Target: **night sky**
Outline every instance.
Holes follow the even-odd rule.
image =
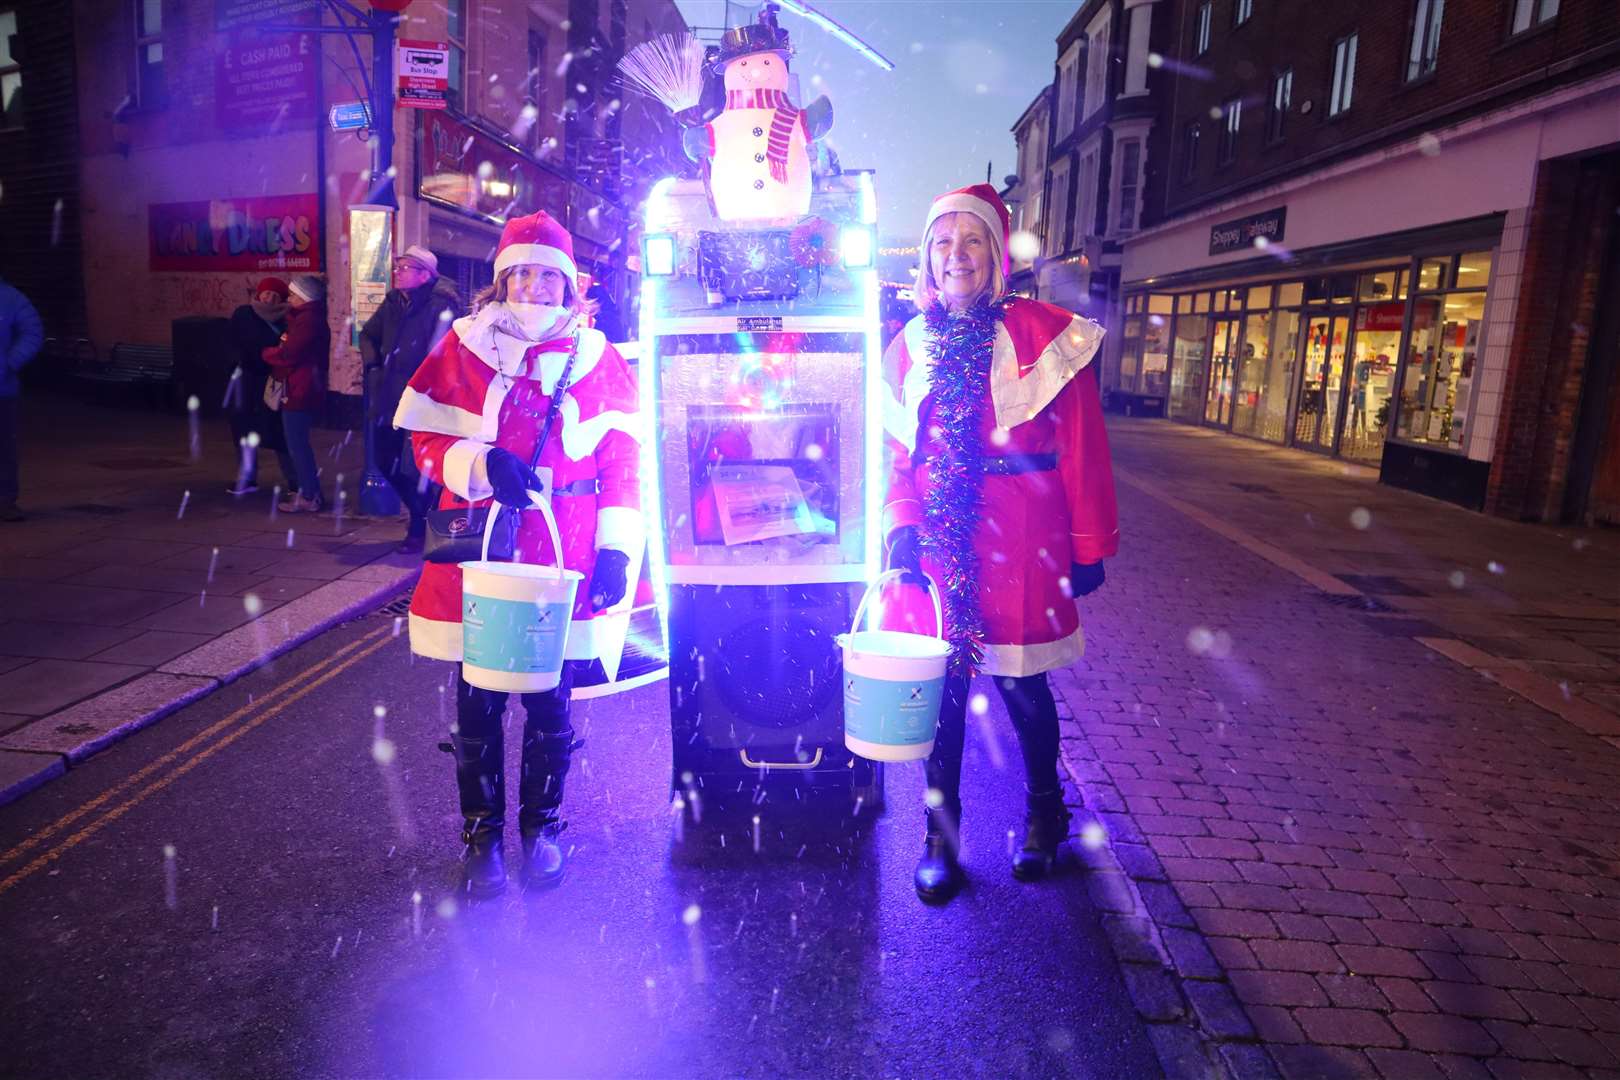
[[[810,22],[784,11],[779,19],[792,36],[796,52],[792,68],[801,80],[800,104],[824,93],[832,100],[836,119],[830,140],[845,168],[876,168],[881,234],[894,243],[915,244],[930,199],[941,192],[985,179],[986,163],[993,163],[992,178],[998,189],[1016,164],[1010,127],[1042,87],[1051,81],[1056,57],[1055,38],[1080,5],[1074,0],[815,0],[813,5],[850,29],[896,63],[895,71],[886,72]],[[725,0],[677,0],[677,5],[693,27],[721,27],[724,22]]]

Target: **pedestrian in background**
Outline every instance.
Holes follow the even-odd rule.
[[[573,683],[581,666],[622,648],[632,599],[627,595],[646,537],[640,506],[638,397],[635,381],[623,358],[601,332],[584,326],[572,237],[552,217],[541,212],[507,222],[497,249],[494,285],[474,300],[472,315],[460,319],[409,381],[394,422],[411,432],[418,468],[443,487],[439,510],[490,505],[491,495],[504,506],[529,506],[532,491],[547,499],[555,513],[563,550],[554,554],[547,526],[539,512],[519,514],[514,559],[526,564],[563,565],[584,575],[571,615],[560,685],[551,691],[521,695],[525,712],[518,797],[524,884],[532,889],[558,884],[564,874],[564,851],[559,842],[563,788],[576,744],[570,714]],[[456,662],[457,721],[451,740],[463,827],[465,888],[475,897],[489,897],[504,889],[505,759],[503,719],[509,694],[471,686],[462,675],[462,571],[456,563],[427,561],[412,599],[409,617],[410,647],[419,656]]]
[[[288,324],[279,344],[265,350],[262,355],[271,372],[265,395],[267,403],[278,399],[286,448],[277,455],[283,471],[295,487],[277,506],[284,513],[318,512],[325,507],[311,437],[315,416],[324,402],[324,370],[329,357],[330,341],[323,281],[312,275],[300,275],[291,281]]]
[[[923,234],[916,300],[919,311],[885,354],[885,446],[889,469],[883,519],[890,567],[930,575],[942,594],[945,638],[953,645],[934,746],[926,767],[928,792],[924,854],[915,868],[914,887],[925,901],[947,901],[963,884],[959,860],[960,782],[969,686],[974,672],[990,675],[1011,716],[1025,765],[1027,813],[1023,846],[1013,854],[1012,873],[1022,881],[1048,874],[1070,824],[1058,774],[1059,731],[1056,707],[1045,673],[1079,660],[1085,646],[1073,597],[1088,594],[1103,583],[1102,560],[1117,551],[1118,533],[1113,479],[1095,361],[1103,333],[1097,324],[1052,305],[1006,295],[1009,213],[992,186],[981,184],[942,195],[931,205]]]
[[[407,382],[463,310],[455,284],[439,276],[436,256],[424,246],[413,245],[393,262],[392,273],[393,287],[360,331],[360,348],[370,389],[368,421],[372,427],[377,466],[397,494],[410,517],[406,535],[399,550],[411,555],[422,550],[425,531],[425,516],[433,494],[415,466],[406,431],[393,427],[393,419]]]
[[[239,496],[258,491],[257,468],[259,451],[283,452],[286,446],[280,417],[265,405],[264,390],[271,371],[263,358],[264,351],[278,344],[287,327],[289,289],[287,283],[278,277],[265,277],[256,284],[252,301],[237,308],[230,317],[230,334],[235,353],[235,367],[226,397],[226,407],[233,441],[238,453],[237,474],[227,493]],[[292,475],[284,478],[290,491],[296,487]]]
[[[20,371],[39,351],[43,343],[43,327],[37,311],[21,292],[0,279],[0,522],[19,522],[25,519],[17,504],[19,493],[18,446]]]

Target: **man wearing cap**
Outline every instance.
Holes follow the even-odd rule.
[[[1102,562],[1119,546],[1114,486],[1094,363],[1104,331],[1096,323],[1049,304],[1006,295],[1009,213],[993,187],[980,183],[936,198],[925,221],[916,294],[920,312],[892,342],[884,358],[883,420],[888,471],[883,519],[889,566],[939,589],[952,653],[934,747],[926,768],[928,789],[925,847],[913,880],[924,901],[948,901],[964,880],[958,857],[961,770],[969,687],[973,674],[990,674],[1012,720],[1024,762],[1028,811],[1023,844],[1012,858],[1012,872],[1022,881],[1048,874],[1070,823],[1058,775],[1058,720],[1046,673],[1079,660],[1085,646],[1074,599],[1103,584]],[[920,619],[898,603],[900,627],[933,632],[933,610]]]
[[[453,283],[439,276],[436,256],[424,246],[412,245],[392,263],[393,287],[360,331],[360,347],[370,391],[368,423],[372,424],[377,463],[409,514],[407,534],[399,550],[410,555],[422,551],[426,513],[431,497],[408,452],[407,433],[393,426],[393,418],[408,380],[462,312],[460,298]]]

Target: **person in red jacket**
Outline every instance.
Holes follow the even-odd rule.
[[[916,868],[915,887],[924,900],[948,900],[963,883],[958,856],[961,763],[970,679],[975,672],[991,675],[1014,723],[1025,765],[1028,814],[1024,842],[1013,858],[1013,872],[1022,881],[1048,874],[1070,823],[1058,776],[1058,717],[1045,673],[1076,661],[1084,650],[1075,597],[1091,592],[1103,582],[1102,560],[1117,551],[1118,530],[1112,473],[1094,360],[1104,331],[1097,324],[1052,305],[1005,295],[1009,213],[992,186],[981,184],[941,195],[932,205],[925,224],[916,299],[920,310],[885,352],[883,418],[888,469],[883,522],[890,567],[904,570],[913,582],[925,571],[939,586],[951,656],[934,748],[926,768],[929,789],[924,853]],[[933,611],[918,619],[914,607],[903,627],[932,632]]]
[[[411,431],[420,473],[444,487],[438,508],[530,504],[530,492],[543,492],[557,516],[564,567],[581,572],[587,584],[578,591],[566,642],[562,681],[554,691],[521,695],[525,712],[518,799],[526,887],[556,885],[564,874],[564,853],[558,841],[563,786],[576,745],[570,715],[572,688],[581,668],[596,659],[614,673],[624,645],[632,602],[627,585],[636,580],[645,540],[639,489],[639,400],[635,380],[623,358],[599,331],[584,326],[571,236],[547,213],[509,220],[497,248],[494,286],[474,300],[472,315],[456,320],[408,382],[395,415],[394,426]],[[503,720],[508,694],[472,687],[457,666],[457,724],[452,741],[463,826],[465,886],[476,899],[492,896],[505,886],[504,848],[505,797]],[[418,656],[460,662],[462,654],[462,571],[457,564],[428,561],[414,594],[409,615],[410,646]],[[540,513],[521,513],[514,555],[518,562],[553,565],[557,557]],[[530,468],[554,395],[560,395],[556,419]]]
[[[316,414],[324,402],[324,370],[328,360],[330,344],[324,284],[314,275],[300,275],[290,282],[287,327],[280,344],[263,350],[263,358],[270,369],[272,385],[279,384],[285,395],[279,406],[287,449],[277,451],[283,473],[296,488],[277,504],[282,513],[318,512],[324,508],[311,434]]]

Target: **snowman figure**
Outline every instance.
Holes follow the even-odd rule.
[[[717,215],[725,221],[795,219],[807,214],[811,195],[811,159],[808,145],[826,135],[832,124],[832,106],[824,95],[801,111],[788,101],[790,42],[768,5],[759,22],[729,29],[722,38],[713,69],[724,78],[725,109],[708,124],[686,130],[682,142],[691,160],[708,163],[709,185]]]

